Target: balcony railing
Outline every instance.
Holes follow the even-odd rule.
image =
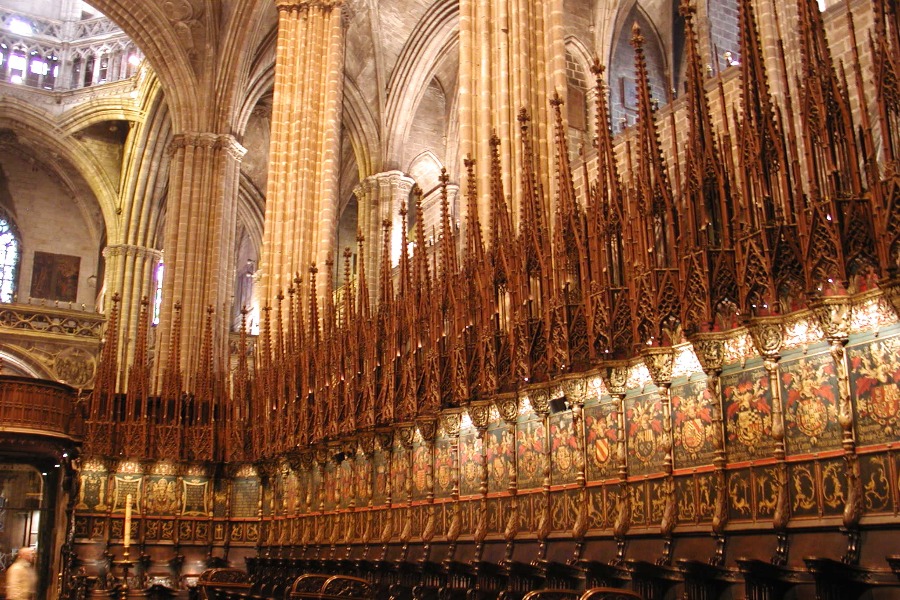
[[[7,432],[17,432],[62,437],[77,438],[82,435],[82,421],[76,411],[76,391],[69,386],[58,383],[13,376],[0,376],[0,427]]]
[[[98,313],[26,304],[0,304],[0,331],[9,329],[44,334],[54,334],[71,338],[88,339],[99,341],[105,317]]]

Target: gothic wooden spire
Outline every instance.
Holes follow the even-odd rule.
[[[232,402],[226,406],[226,412],[228,416],[226,423],[225,460],[234,463],[239,463],[247,460],[247,440],[246,433],[249,425],[250,379],[248,360],[248,351],[247,318],[248,310],[246,306],[241,308],[241,321],[236,370],[233,380],[233,389]]]
[[[558,259],[554,266],[557,291],[568,285],[578,289],[582,286],[582,273],[588,272],[587,259],[588,255],[585,237],[585,227],[584,214],[577,202],[568,145],[567,128],[563,121],[562,114],[563,102],[557,92],[550,101],[554,112],[555,124],[557,195],[557,218],[555,230],[555,252]]]
[[[595,77],[597,170],[594,182],[589,185],[586,204],[589,265],[588,285],[583,287],[587,311],[589,343],[594,360],[626,357],[634,348],[627,270],[633,264],[626,255],[627,250],[622,236],[625,219],[623,190],[613,145],[607,87],[603,78],[604,68],[596,58],[591,70]],[[590,180],[585,172],[585,182]]]
[[[738,123],[738,140],[742,188],[736,204],[736,257],[741,313],[746,316],[766,315],[780,312],[783,299],[786,309],[790,310],[795,298],[805,292],[797,233],[794,224],[795,201],[785,138],[772,101],[752,0],[741,0],[739,7],[739,24],[741,47],[741,95],[743,112],[736,119]]]
[[[130,368],[127,385],[125,419],[122,425],[122,450],[125,457],[142,457],[147,455],[148,433],[149,424],[148,415],[150,393],[151,365],[149,358],[149,301],[147,297],[142,297],[141,306],[133,362]]]
[[[467,177],[467,203],[466,226],[466,236],[464,268],[470,272],[484,264],[485,258],[485,250],[478,208],[478,200],[475,175],[475,160],[468,156],[464,160]]]
[[[415,361],[412,357],[416,350],[422,344],[419,337],[421,333],[416,326],[417,318],[417,304],[410,279],[410,268],[408,255],[407,212],[406,204],[404,202],[400,207],[401,227],[401,243],[399,263],[399,286],[396,310],[397,317],[396,321],[397,331],[399,380],[396,401],[395,419],[402,422],[414,419],[416,411],[416,388]]]
[[[273,412],[271,408],[271,400],[274,392],[272,377],[272,344],[271,321],[271,306],[265,306],[262,310],[262,317],[260,341],[256,349],[256,371],[254,395],[255,400],[254,421],[254,436],[253,444],[257,459],[270,456],[274,433],[273,428]]]
[[[807,206],[800,216],[801,229],[808,233],[802,237],[807,282],[812,292],[829,294],[845,292],[851,275],[876,268],[877,259],[872,253],[874,242],[873,225],[868,203],[864,197],[864,187],[849,99],[845,86],[835,71],[820,12],[814,3],[798,1],[800,52],[802,59],[800,112],[805,155]]]
[[[662,152],[655,120],[655,110],[651,96],[648,71],[643,49],[644,38],[636,22],[632,29],[631,42],[635,50],[639,118],[637,130],[638,148],[637,172],[633,172],[637,212],[630,215],[636,227],[635,277],[632,292],[637,340],[646,345],[669,345],[678,342],[680,323],[680,291],[675,254],[677,238],[677,217]]]
[[[392,267],[390,241],[391,237],[390,232],[393,223],[388,219],[382,220],[383,237],[382,254],[380,268],[381,267],[379,304],[380,310],[393,309],[394,290],[393,288]]]
[[[358,409],[358,388],[359,382],[360,348],[358,332],[359,319],[354,313],[354,283],[351,277],[351,264],[352,252],[350,247],[345,247],[343,254],[344,262],[344,282],[343,313],[340,329],[342,341],[341,379],[340,383],[342,387],[340,432],[350,434],[356,430],[356,420]]]
[[[84,444],[85,455],[108,456],[113,453],[113,429],[109,426],[114,415],[118,368],[118,306],[120,299],[119,293],[115,293],[112,298],[112,304],[106,326],[103,344],[99,359],[99,366],[91,395]]]
[[[399,268],[399,273],[398,296],[405,302],[407,297],[411,295],[412,287],[412,280],[411,267],[408,252],[409,243],[408,230],[408,217],[409,211],[405,199],[401,204],[398,211],[401,231],[401,235],[398,262]]]
[[[391,220],[385,219],[382,224],[384,241],[382,252],[380,285],[381,283],[381,292],[379,300],[377,340],[379,345],[378,353],[379,381],[376,403],[376,425],[392,423],[394,416],[394,401],[396,366],[398,352],[396,336],[396,309],[394,305],[394,295],[391,268],[390,247],[390,236]]]
[[[214,310],[212,306],[207,306],[206,315],[198,372],[195,377],[196,383],[193,396],[189,399],[188,420],[184,425],[185,433],[185,456],[187,460],[202,461],[212,461],[215,456],[213,429],[213,414],[215,410],[216,391],[215,378],[215,368],[213,354],[213,320]]]
[[[531,130],[529,124],[531,120],[524,107],[519,113],[518,120],[520,125],[522,149],[522,202],[520,209],[519,234],[524,255],[526,272],[531,276],[549,277],[550,246],[548,236],[547,217],[542,190],[539,187],[534,169],[535,156]]]
[[[161,410],[161,417],[156,421],[160,424],[155,428],[155,438],[151,445],[156,451],[156,458],[168,460],[177,460],[181,459],[182,439],[182,433],[181,429],[183,406],[183,380],[180,366],[181,344],[181,302],[176,302],[174,306],[174,318],[168,350],[168,360],[162,377]]]
[[[365,247],[365,237],[360,229],[357,234],[357,249],[358,271],[357,278],[358,282],[357,291],[357,313],[360,318],[367,321],[371,314],[369,293],[367,282]]]
[[[377,350],[376,330],[371,318],[369,291],[367,286],[366,259],[364,249],[365,239],[360,231],[357,236],[358,252],[358,260],[357,321],[356,325],[359,360],[357,366],[359,401],[356,419],[358,428],[363,429],[374,427],[375,421],[375,409]]]
[[[415,291],[417,299],[419,314],[424,315],[428,313],[431,300],[432,284],[428,258],[428,245],[425,234],[422,189],[414,185],[412,193],[415,200],[416,228],[416,236],[413,255],[413,264]]]
[[[583,304],[569,301],[575,299],[581,288],[581,273],[586,271],[586,249],[584,245],[584,219],[576,200],[568,147],[567,128],[562,119],[562,100],[556,92],[550,102],[554,113],[557,190],[556,219],[553,234],[552,253],[553,257],[552,276],[549,280],[551,291],[550,344],[549,348],[551,372],[558,374],[571,369],[574,358],[583,366],[587,359],[586,339],[581,335],[585,328]],[[578,334],[574,340],[570,336],[570,331]]]
[[[452,286],[453,280],[459,270],[459,265],[456,250],[456,238],[454,225],[451,220],[448,189],[449,179],[446,169],[442,168],[440,177],[441,211],[441,226],[439,240],[439,283],[442,287],[442,296],[443,309],[447,308],[446,304],[450,302],[453,291]]]
[[[323,392],[319,399],[325,399],[325,406],[324,435],[329,439],[333,439],[337,436],[340,423],[340,383],[343,379],[342,365],[343,351],[343,341],[337,323],[333,281],[334,265],[334,260],[330,256],[326,261],[325,285],[326,313],[322,328],[323,332],[324,360],[320,367],[321,376],[318,381]]]
[[[688,117],[690,126],[685,158],[685,185],[682,191],[684,198],[680,230],[681,278],[683,283],[682,322],[687,333],[710,330],[719,327],[729,328],[734,326],[738,295],[733,252],[731,184],[719,149],[706,95],[704,70],[699,51],[699,45],[693,22],[695,10],[692,0],[681,0],[680,11],[685,21],[686,45],[688,56],[687,77]]]

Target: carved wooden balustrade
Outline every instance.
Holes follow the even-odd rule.
[[[76,406],[77,395],[74,389],[64,384],[13,376],[0,376],[0,426],[7,432],[14,432],[73,438],[81,438],[83,421],[80,414],[80,408]]]

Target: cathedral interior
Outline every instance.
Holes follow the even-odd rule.
[[[216,600],[304,598],[453,599],[882,599],[900,597],[900,200],[900,8],[889,0],[0,0],[0,576],[22,547],[36,546],[37,599],[168,598]]]

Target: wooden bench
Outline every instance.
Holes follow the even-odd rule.
[[[643,600],[642,596],[635,592],[615,588],[603,587],[596,587],[583,592],[567,589],[548,589],[531,591],[524,596],[522,600]]]
[[[365,600],[375,600],[375,591],[369,582],[361,578],[344,575],[334,575],[330,576],[318,574],[308,574],[297,577],[287,596],[291,600],[329,600],[341,598],[351,598]]]
[[[224,600],[228,594],[249,595],[251,584],[248,573],[239,569],[229,568],[217,568],[215,569],[208,569],[201,574],[197,582],[197,587],[201,600]]]

